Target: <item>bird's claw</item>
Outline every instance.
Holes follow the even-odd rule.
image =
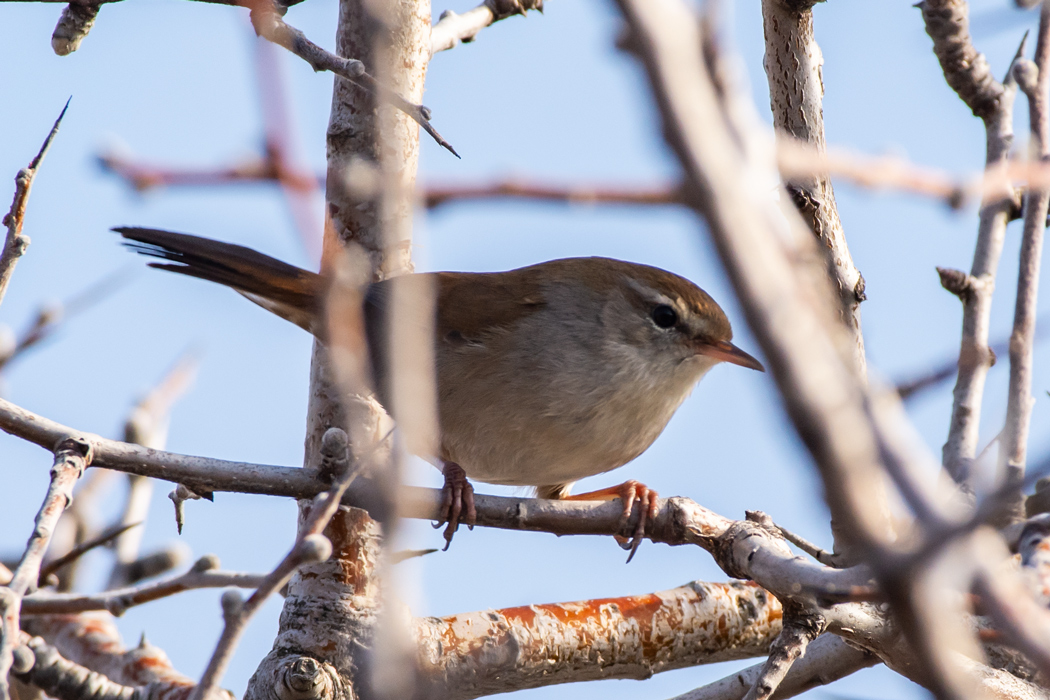
[[[636,500],[641,504],[638,521],[630,539],[618,535],[615,540],[625,550],[630,550],[627,563],[632,560],[645,537],[646,525],[649,521],[655,519],[657,512],[657,503],[658,495],[656,491],[639,482],[633,480],[629,480],[618,486],[619,497],[623,504],[623,509],[621,519],[621,527],[628,523]]]
[[[475,508],[473,487],[466,478],[466,474],[460,466],[454,463],[446,463],[443,470],[445,481],[442,491],[442,502],[438,521],[432,526],[436,529],[446,525],[443,535],[446,543],[442,551],[447,551],[460,523],[466,524],[471,531],[476,523],[477,513]]]

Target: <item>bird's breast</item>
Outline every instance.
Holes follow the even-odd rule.
[[[471,478],[490,483],[537,486],[570,482],[613,469],[636,458],[658,437],[677,408],[711,364],[699,359],[655,364],[629,347],[612,346],[589,337],[567,342],[543,337],[542,328],[524,342],[520,330],[511,337],[494,336],[479,344],[446,344],[438,347],[439,408],[443,458],[460,464]]]

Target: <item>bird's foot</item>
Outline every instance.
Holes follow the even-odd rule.
[[[628,564],[633,558],[645,536],[646,523],[656,518],[658,493],[645,485],[634,480],[628,480],[619,485],[581,494],[566,496],[563,500],[607,500],[620,499],[623,504],[621,520],[621,528],[628,523],[636,500],[640,503],[639,519],[631,538],[616,535],[615,539],[622,548],[631,551],[627,560]]]
[[[443,534],[446,544],[442,551],[447,550],[461,522],[467,525],[469,529],[473,529],[477,516],[474,500],[474,491],[472,485],[467,480],[465,471],[457,464],[448,461],[443,468],[445,481],[442,491],[442,502],[438,520],[434,525],[435,530],[448,523]]]

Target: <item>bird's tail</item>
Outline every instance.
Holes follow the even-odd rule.
[[[323,331],[322,314],[326,285],[321,275],[290,265],[246,247],[180,233],[137,227],[120,227],[112,229],[125,239],[125,245],[136,252],[168,262],[151,262],[150,266],[218,283],[232,288],[264,308],[320,337]]]

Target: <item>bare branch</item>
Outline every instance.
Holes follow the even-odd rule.
[[[855,672],[878,664],[878,657],[850,646],[834,635],[826,634],[816,639],[808,648],[806,655],[796,660],[779,685],[773,697],[779,700],[784,700],[820,686],[829,684]],[[763,662],[718,681],[678,696],[671,700],[741,700],[751,687],[756,683],[765,667]]]
[[[762,6],[765,47],[764,65],[769,84],[774,123],[780,139],[787,135],[807,145],[818,155],[826,151],[822,103],[824,89],[821,72],[824,58],[814,36],[812,4],[785,0],[763,0]],[[827,175],[790,178],[787,188],[801,214],[820,243],[819,248],[827,256],[827,270],[840,301],[842,318],[854,342],[853,360],[862,376],[866,371],[866,360],[860,318],[860,303],[865,299],[863,278],[853,262],[838,213],[833,187]],[[842,544],[836,539],[836,550]]]
[[[108,530],[97,537],[79,544],[67,553],[51,561],[40,570],[38,585],[42,586],[50,575],[78,559],[91,550],[108,544],[130,529],[141,525],[143,523],[139,522],[119,526]]]
[[[174,454],[110,440],[74,431],[0,399],[0,429],[38,444],[49,444],[73,434],[91,446],[94,466],[201,486],[207,489],[311,499],[329,487],[306,469],[242,463]],[[569,501],[496,497],[477,494],[478,525],[506,529],[550,532],[561,535],[631,535],[635,522],[621,523],[621,506],[615,502]],[[795,559],[775,535],[755,523],[739,523],[720,517],[685,498],[660,500],[656,515],[647,526],[647,537],[656,542],[675,544],[695,543],[707,549],[721,548],[720,537],[735,541],[744,531],[754,537],[777,542],[774,558]],[[798,573],[795,579],[810,590],[847,591],[866,580],[867,574],[851,570],[826,570],[810,562],[797,561],[790,569],[810,572],[809,565],[817,569],[811,574]],[[440,490],[404,486],[403,516],[435,520],[440,510],[441,494]],[[359,489],[348,489],[343,504],[367,508],[374,498],[366,481]],[[741,563],[745,571],[751,569],[753,563]]]
[[[385,87],[366,71],[364,64],[359,60],[342,58],[325,50],[312,42],[299,30],[290,26],[273,10],[258,6],[252,8],[251,18],[257,33],[268,40],[285,48],[309,63],[314,71],[329,71],[358,85],[400,110],[416,122],[438,143],[458,158],[458,153],[437,131],[430,122],[430,110],[424,106],[411,103],[395,92]]]
[[[264,575],[217,571],[218,559],[210,555],[199,560],[190,571],[169,579],[132,587],[111,590],[92,595],[67,593],[59,594],[41,592],[25,597],[22,603],[22,611],[24,615],[70,614],[95,610],[105,610],[119,617],[129,608],[190,590],[231,587],[256,589],[265,581]]]
[[[29,243],[29,238],[22,233],[27,202],[35,175],[58,130],[69,104],[68,99],[67,102],[35,157],[30,162],[27,167],[19,171],[15,179],[16,188],[11,207],[1,222],[8,228],[3,250],[0,254],[0,302],[2,302],[18,259],[23,255]]]
[[[761,511],[746,511],[745,515],[747,520],[761,525],[770,531],[775,532],[823,565],[835,567],[841,565],[833,553],[828,552],[798,535],[777,525],[769,515]]]
[[[743,700],[768,700],[776,691],[791,669],[796,660],[804,656],[810,643],[825,630],[826,622],[818,616],[806,615],[799,616],[789,613],[784,621],[783,629],[772,646],[768,657],[760,673],[756,678],[745,696]]]
[[[947,359],[932,369],[896,383],[896,389],[899,396],[906,400],[923,391],[950,379],[960,371],[960,363],[957,357]],[[985,350],[988,354],[989,368],[995,365],[999,356],[1006,354],[1009,349],[1009,338],[1005,337],[986,344]],[[1050,335],[1050,314],[1044,314],[1037,320],[1035,334],[1036,342],[1044,340]],[[969,296],[980,284],[971,277],[960,271],[954,271],[966,276],[967,284],[964,291]],[[973,368],[968,366],[964,371],[971,372]],[[974,461],[975,457],[967,457],[970,462]],[[963,303],[969,303],[970,299],[965,299]],[[976,452],[976,441],[973,448]],[[972,340],[973,335],[967,337]]]
[[[51,472],[51,481],[43,503],[36,517],[34,528],[18,566],[14,571],[12,580],[6,587],[0,588],[0,614],[2,621],[0,644],[0,700],[9,700],[8,674],[12,668],[14,649],[18,642],[21,603],[24,595],[38,580],[42,561],[50,540],[51,535],[62,513],[72,500],[73,487],[91,461],[91,445],[85,441],[72,438],[66,438],[56,443],[54,450],[55,457]]]
[[[948,438],[942,450],[942,463],[949,475],[967,491],[972,490],[969,482],[978,444],[981,408],[987,374],[996,356],[988,346],[992,296],[995,279],[1006,231],[1014,205],[1010,198],[1002,197],[984,198],[980,212],[977,239],[971,271],[965,277],[959,293],[947,284],[943,286],[958,295],[963,303],[963,320],[958,367]],[[1012,75],[1012,63],[1002,87],[986,85],[988,95],[983,104],[986,139],[986,182],[1006,170],[1013,140],[1013,113],[1017,84]],[[1012,195],[1013,191],[1008,182],[998,184],[1001,193]],[[1022,40],[1013,62],[1022,57],[1026,41]],[[928,21],[927,26],[942,31],[947,27]],[[949,64],[941,61],[949,81],[955,88],[949,73]],[[966,9],[964,4],[956,10],[965,16]],[[944,285],[946,274],[940,273]]]
[[[127,266],[107,275],[66,301],[55,305],[45,305],[40,308],[35,319],[11,347],[0,351],[0,371],[7,369],[10,364],[51,337],[62,328],[65,323],[104,300],[128,282],[131,278],[134,268]]]
[[[50,696],[62,700],[147,700],[148,694],[139,689],[120,685],[100,674],[63,658],[56,649],[38,636],[25,641],[24,649],[31,653],[24,663],[28,667],[14,670],[23,681],[42,689]]]
[[[279,171],[271,153],[267,152],[264,157],[251,159],[243,163],[226,168],[214,169],[178,169],[131,161],[116,153],[105,153],[98,156],[98,163],[103,170],[119,176],[138,191],[145,191],[156,187],[175,186],[207,186],[237,182],[280,182],[297,192],[309,192],[323,184],[323,179],[308,173],[285,170]]]
[[[1033,352],[1040,266],[1044,234],[1050,202],[1050,190],[1029,188],[1025,198],[1023,235],[1021,245],[1014,322],[1010,343],[1010,377],[1006,423],[1000,440],[999,463],[1001,478],[1007,482],[1021,482],[1025,470],[1028,436],[1034,399],[1031,394]],[[1013,73],[1028,99],[1031,134],[1031,157],[1044,162],[1050,161],[1050,5],[1044,3],[1041,11],[1034,66],[1028,61],[1015,62]],[[1010,517],[1013,522],[1024,520],[1024,494],[1017,492]]]
[[[494,199],[521,199],[552,202],[564,202],[576,204],[682,205],[684,199],[679,187],[671,186],[646,187],[589,185],[553,185],[512,179],[481,185],[458,185],[430,186],[421,191],[423,205],[430,210],[452,203],[463,201],[486,201]]]
[[[453,48],[461,43],[472,42],[480,31],[497,21],[516,15],[525,15],[528,10],[543,11],[543,0],[487,0],[480,5],[460,15],[448,10],[444,11],[436,24],[432,27],[430,51],[431,55]]]
[[[466,700],[495,693],[572,682],[613,678],[647,678],[654,674],[677,668],[765,654],[780,629],[781,606],[774,598],[753,584],[695,582],[675,589],[639,596],[536,605],[459,614],[440,618],[417,618],[413,627],[418,642],[421,669],[432,694],[450,700]]]
[[[357,464],[344,470],[332,484],[329,490],[318,495],[311,505],[305,524],[301,527],[295,544],[278,566],[260,582],[253,594],[245,601],[228,593],[223,596],[225,627],[199,683],[189,700],[209,700],[220,682],[234,650],[250,619],[268,597],[283,587],[299,567],[305,564],[324,561],[332,554],[332,543],[321,533],[335,514],[346,491],[373,455],[368,454]],[[347,443],[345,432],[337,428],[329,428],[326,434],[331,436],[326,442],[331,445],[342,445],[344,450]]]
[[[916,5],[921,10],[927,33],[933,40],[935,53],[940,63],[947,82],[972,111],[974,115],[986,120],[998,118],[1000,109],[999,101],[1003,96],[1003,87],[992,75],[985,57],[974,48],[968,30],[969,7],[966,0],[924,0]]]
[[[130,649],[126,648],[116,626],[116,619],[108,612],[85,612],[73,615],[56,615],[30,616],[25,619],[25,630],[30,634],[44,638],[69,660],[103,674],[115,682],[131,686],[154,685],[177,690],[178,697],[185,698],[195,684],[193,680],[175,670],[163,650],[149,643],[144,634],[137,645]]]

